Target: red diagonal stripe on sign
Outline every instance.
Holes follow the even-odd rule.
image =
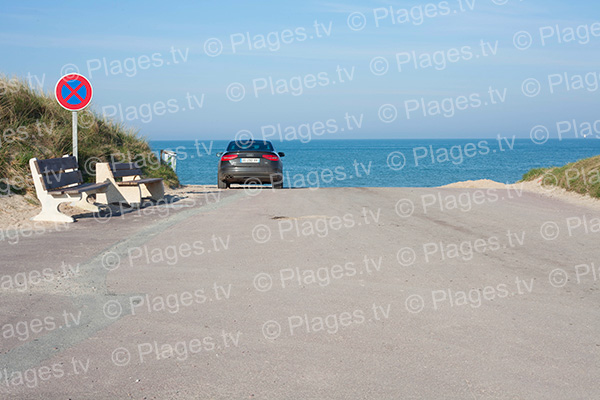
[[[77,93],[77,92],[82,85],[83,87],[83,83],[82,82],[74,89],[67,83],[69,82],[65,82],[66,85],[69,90],[71,90],[71,92],[65,99],[65,101],[67,101],[74,95],[82,102],[85,100],[80,96]]]

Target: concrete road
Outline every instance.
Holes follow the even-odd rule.
[[[496,399],[599,398],[600,346],[600,253],[598,242],[600,223],[598,212],[519,190],[382,188],[333,188],[248,192],[244,190],[213,191],[167,205],[152,206],[106,220],[85,216],[67,227],[46,226],[34,232],[2,232],[0,269],[0,399],[191,399],[217,398],[304,399],[355,398]]]

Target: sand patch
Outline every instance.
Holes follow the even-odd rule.
[[[507,185],[502,183],[487,179],[483,179],[481,180],[470,180],[457,182],[442,186],[442,188],[496,188],[501,189],[506,188]]]
[[[0,229],[13,229],[17,230],[47,227],[53,227],[57,223],[49,222],[34,222],[29,219],[40,213],[41,208],[34,194],[21,195],[0,196]],[[189,185],[174,189],[165,188],[165,199],[192,199],[204,196],[208,193],[214,194],[221,190],[214,185]],[[60,211],[67,215],[74,216],[85,214],[92,214],[87,211],[73,207],[66,203],[60,205]],[[111,207],[117,209],[120,207],[111,205]],[[173,201],[173,205],[178,204]],[[167,200],[168,203],[172,202]]]
[[[442,188],[461,188],[484,189],[505,189],[522,190],[563,201],[572,204],[596,209],[600,209],[600,199],[593,198],[587,195],[582,195],[574,192],[570,192],[560,187],[552,186],[544,186],[541,184],[542,178],[531,181],[511,184],[506,184],[487,179],[462,181],[439,187]]]

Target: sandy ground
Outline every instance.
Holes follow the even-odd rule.
[[[439,188],[494,189],[509,189],[522,190],[574,204],[596,209],[600,209],[600,200],[574,193],[558,187],[543,187],[540,180],[522,183],[506,184],[487,179],[456,182]],[[25,196],[16,195],[0,197],[0,229],[24,228],[31,225],[30,218],[36,215],[39,211],[39,206],[36,204],[37,200],[29,194]],[[219,191],[215,185],[186,185],[176,189],[166,189],[165,202],[173,202],[185,199],[192,200],[210,191]],[[66,214],[75,217],[83,215],[81,210],[71,207],[66,203],[59,208]],[[120,208],[111,206],[113,212]]]
[[[0,229],[17,229],[29,227],[32,223],[30,219],[39,213],[40,208],[34,195],[28,194],[24,195],[0,196]],[[217,191],[216,185],[189,185],[174,189],[166,188],[165,193],[165,202],[169,203],[187,199],[193,199],[203,195],[209,191]],[[76,217],[91,214],[69,205],[69,203],[65,203],[60,206],[60,211],[67,215]],[[110,206],[113,212],[118,211],[134,211],[127,207]],[[35,224],[44,224],[39,222]],[[150,202],[145,203],[147,206]]]
[[[587,207],[594,209],[600,209],[600,199],[596,199],[586,195],[582,195],[574,192],[570,192],[562,188],[553,186],[543,186],[540,179],[532,181],[510,184],[506,184],[487,179],[481,180],[473,180],[458,182],[443,186],[440,188],[456,188],[489,189],[505,189],[522,190],[558,200],[571,204]]]

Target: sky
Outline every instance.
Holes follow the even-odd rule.
[[[513,0],[383,1],[181,1],[173,2],[155,1],[54,2],[24,1],[4,2],[0,11],[0,73],[26,80],[33,88],[52,94],[60,76],[76,72],[88,78],[94,87],[91,109],[103,117],[131,126],[150,139],[232,139],[244,131],[256,137],[301,137],[303,131],[311,130],[313,137],[325,139],[374,138],[489,138],[500,134],[528,138],[535,127],[546,127],[551,137],[576,135],[574,127],[599,120],[600,30],[600,3],[591,1]]]

